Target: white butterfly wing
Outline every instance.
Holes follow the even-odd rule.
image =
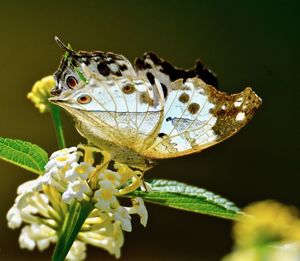
[[[121,148],[130,149],[134,151],[144,150],[152,144],[158,133],[163,114],[164,99],[160,84],[157,80],[154,85],[148,81],[146,77],[112,77],[108,80],[91,71],[87,66],[82,65],[85,78],[89,81],[78,88],[74,91],[65,91],[57,98],[66,101],[61,106],[71,113],[76,120],[76,125],[79,132],[91,142],[105,149],[110,150],[111,144],[115,144],[120,147],[113,150],[118,150]],[[79,102],[81,97],[90,97],[89,102],[82,104]]]
[[[208,85],[198,78],[192,78],[185,81],[181,79],[171,83],[170,88],[171,90],[166,100],[164,112],[164,117],[160,131],[153,145],[142,154],[147,157],[155,159],[176,157],[200,151],[226,139],[235,133],[240,129],[250,120],[261,103],[260,99],[250,88],[246,88],[242,93],[230,95],[216,90],[213,86]]]

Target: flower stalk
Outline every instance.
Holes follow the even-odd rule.
[[[52,256],[52,261],[64,261],[71,247],[77,236],[77,235],[85,221],[94,207],[91,202],[82,202],[74,201],[69,207],[60,231],[58,235],[58,240]]]
[[[59,149],[62,149],[66,147],[66,144],[64,136],[62,123],[61,116],[61,112],[60,108],[56,105],[51,104],[50,107],[50,111],[52,118],[52,119],[54,126],[57,139]]]

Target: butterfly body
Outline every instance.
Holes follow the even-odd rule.
[[[83,52],[76,53],[64,46],[69,56],[64,58],[59,69],[56,73],[57,86],[52,92],[55,96],[50,100],[66,110],[74,117],[77,130],[91,143],[110,153],[113,160],[146,170],[157,159],[176,157],[200,151],[230,137],[250,120],[261,103],[260,99],[250,88],[246,88],[242,93],[231,95],[219,91],[199,78],[199,74],[209,81],[215,81],[212,74],[198,65],[192,70],[180,70],[165,62],[153,54],[145,54],[143,60],[137,59],[134,68],[126,58],[118,55],[95,52],[91,53]]]

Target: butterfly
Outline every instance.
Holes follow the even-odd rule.
[[[137,58],[133,65],[123,56],[109,52],[105,53],[100,51],[88,52],[82,51],[76,52],[56,38],[57,44],[66,51],[54,76],[57,85],[51,91],[52,97],[50,101],[66,110],[73,117],[77,131],[92,144],[109,153],[113,160],[144,170],[149,169],[158,159],[173,158],[201,151],[230,137],[249,122],[261,104],[261,100],[249,86],[241,93],[229,95],[216,89],[217,81],[215,74],[198,61],[194,69],[184,70],[175,67],[160,58],[153,53],[145,53],[143,58]]]

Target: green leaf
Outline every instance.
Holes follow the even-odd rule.
[[[29,142],[13,139],[0,137],[0,159],[2,159],[37,174],[43,174],[44,170],[44,167],[48,161],[48,154],[40,147]]]
[[[91,202],[79,202],[77,201],[70,205],[67,213],[64,219],[61,229],[58,234],[58,240],[52,257],[52,261],[63,261],[67,255],[81,228],[84,222],[94,207]]]
[[[182,183],[176,181],[166,180],[158,180],[154,180],[146,181],[152,186],[152,191],[150,192],[135,191],[129,195],[130,197],[135,196],[142,197],[145,201],[177,209],[199,213],[223,218],[230,219],[236,219],[243,212],[231,202],[227,200],[204,189]]]

